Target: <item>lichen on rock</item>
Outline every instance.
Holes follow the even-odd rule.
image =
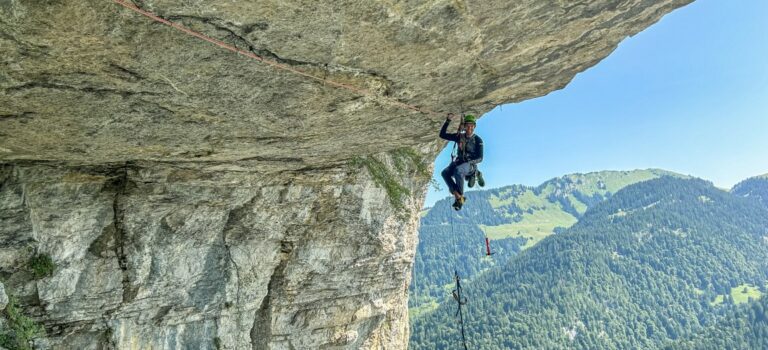
[[[5,309],[9,302],[9,299],[7,294],[5,290],[4,284],[0,281],[0,311],[6,310]]]

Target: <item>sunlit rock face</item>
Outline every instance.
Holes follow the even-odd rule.
[[[0,264],[6,285],[48,329],[48,339],[39,341],[45,347],[75,349],[109,347],[130,349],[167,348],[191,349],[206,348],[309,349],[333,346],[344,348],[403,348],[408,338],[406,289],[414,253],[419,208],[427,178],[424,174],[409,171],[413,166],[394,157],[379,157],[381,165],[402,162],[401,185],[412,194],[395,207],[363,166],[298,173],[273,174],[196,164],[104,166],[5,165],[2,169],[0,193],[0,245]],[[35,252],[48,253],[57,264],[53,275],[34,280],[26,263]]]
[[[195,349],[405,349],[408,340],[407,291],[420,209],[431,170],[429,164],[442,145],[435,137],[444,111],[483,113],[500,104],[525,100],[563,87],[576,75],[608,55],[624,37],[635,34],[689,1],[343,1],[135,1],[137,6],[239,48],[329,81],[325,84],[239,55],[140,16],[110,1],[78,0],[42,1],[0,0],[0,282],[25,313],[46,327],[47,335],[34,341],[37,347],[60,349],[144,348]],[[48,254],[57,267],[48,275],[36,278],[28,265],[30,257]],[[420,113],[402,108],[400,102],[439,113]],[[345,83],[353,89],[340,89],[329,82]]]

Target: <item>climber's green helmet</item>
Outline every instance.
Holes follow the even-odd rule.
[[[464,116],[464,123],[467,124],[471,123],[472,124],[476,124],[476,117],[473,115],[469,114]]]

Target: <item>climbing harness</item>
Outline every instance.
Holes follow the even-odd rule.
[[[360,95],[370,97],[384,102],[396,107],[417,112],[424,114],[438,116],[442,114],[428,109],[409,104],[387,97],[374,94],[370,90],[334,81],[315,75],[306,72],[272,60],[267,59],[252,52],[240,49],[224,42],[188,28],[169,20],[163,18],[149,11],[142,9],[126,0],[112,0],[117,4],[142,15],[155,21],[169,26],[185,33],[233,52],[261,62],[279,70],[287,71],[303,77],[318,81],[339,88],[348,90]]]

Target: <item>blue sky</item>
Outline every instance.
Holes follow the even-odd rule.
[[[643,32],[624,40],[614,52],[595,66],[577,75],[567,87],[540,98],[498,107],[485,115],[478,123],[477,132],[485,142],[485,157],[481,167],[487,181],[486,188],[516,184],[537,185],[551,178],[575,172],[660,168],[707,179],[724,188],[729,188],[739,181],[751,176],[768,173],[768,0],[698,0],[669,14]],[[449,195],[439,173],[448,164],[450,149],[445,149],[435,162],[435,178],[442,190],[429,189],[425,207]]]

